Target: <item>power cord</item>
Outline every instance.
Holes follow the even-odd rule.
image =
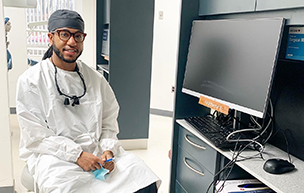
[[[217,184],[216,182],[216,177],[220,175],[222,173],[228,168],[230,169],[227,175],[225,176],[224,181],[220,188],[217,190],[214,191],[219,192],[224,186],[225,182],[228,178],[230,174],[232,171],[233,167],[238,160],[239,155],[245,150],[247,149],[247,148],[251,143],[246,144],[245,146],[241,148],[236,142],[236,144],[234,148],[235,151],[233,152],[232,159],[219,171],[214,175],[214,179],[209,185],[206,191],[206,193],[209,191],[212,185],[216,186],[219,181],[219,178]],[[237,148],[237,147],[239,147],[238,151]]]
[[[227,141],[230,142],[234,142],[238,141],[243,142],[252,142],[259,146],[259,147],[263,149],[265,142],[262,144],[259,142],[257,140],[262,137],[263,134],[267,131],[269,127],[272,122],[273,112],[273,108],[271,100],[270,99],[270,104],[271,114],[269,115],[269,119],[268,123],[264,129],[263,128],[253,117],[254,116],[250,116],[250,119],[258,126],[255,128],[247,128],[234,131],[229,134],[226,138]],[[255,131],[259,131],[262,129],[264,130],[261,132],[255,137],[251,139],[229,139],[233,136],[238,133],[249,132]],[[266,141],[269,139],[272,133],[272,130],[269,136],[268,136]]]
[[[231,160],[219,171],[214,175],[214,179],[210,184],[207,189],[206,193],[208,193],[213,184],[216,193],[222,191],[224,187],[226,181],[230,175],[233,169],[233,168],[237,161],[242,161],[250,159],[259,158],[263,159],[264,160],[262,153],[264,152],[264,146],[269,139],[272,135],[273,131],[273,118],[273,108],[271,100],[270,99],[269,105],[270,103],[270,115],[267,111],[267,116],[268,114],[269,118],[267,125],[264,127],[264,125],[265,121],[263,119],[263,125],[259,124],[257,120],[252,116],[251,115],[250,120],[257,126],[254,128],[250,128],[238,130],[227,136],[227,140],[231,142],[235,142],[236,143],[233,151],[231,150],[233,154]],[[251,139],[242,139],[238,138],[233,140],[229,139],[233,134],[244,132],[253,131],[260,131],[263,130],[257,136]],[[253,143],[255,147],[257,144],[260,148],[256,149],[260,152],[257,154],[249,157],[245,157],[241,156],[241,153],[250,146],[252,145]],[[236,118],[233,116],[229,115],[225,119],[221,117],[222,113],[219,116],[217,112],[217,119],[223,124],[229,122],[232,118]],[[222,185],[216,190],[216,186],[220,181],[221,178],[216,178],[223,172],[227,173],[226,174],[222,181],[223,181]],[[271,129],[269,134],[268,135],[265,140],[262,140],[262,143],[258,142],[257,140],[263,136],[266,132],[270,126],[271,124]],[[238,146],[239,142],[248,142],[247,144],[243,146]],[[242,159],[238,159],[239,157],[244,158]],[[237,147],[239,147],[238,149],[237,151]],[[235,120],[239,121],[238,119]],[[285,134],[284,137],[286,137]],[[225,120],[227,121],[222,121]]]

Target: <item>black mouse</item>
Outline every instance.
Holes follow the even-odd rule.
[[[295,166],[291,163],[286,160],[280,159],[268,159],[264,164],[263,168],[266,172],[274,174],[281,174],[289,172],[295,169]]]

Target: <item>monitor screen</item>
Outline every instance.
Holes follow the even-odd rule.
[[[266,109],[271,86],[284,24],[284,18],[276,18],[272,19],[222,20],[199,20],[193,22],[185,74],[182,92],[198,97],[204,96],[212,100],[228,106],[229,108],[262,118],[265,116],[265,109]]]
[[[101,55],[104,56],[109,56],[109,29],[104,29],[102,37],[102,44]]]

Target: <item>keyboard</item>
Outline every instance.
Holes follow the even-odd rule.
[[[213,144],[217,147],[220,148],[232,148],[236,145],[235,144],[234,142],[227,142],[226,138],[232,131],[233,130],[229,127],[224,127],[215,119],[211,116],[206,116],[202,117],[189,117],[184,119],[191,125],[200,133],[204,136]]]

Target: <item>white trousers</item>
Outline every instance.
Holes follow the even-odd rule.
[[[126,153],[115,158],[115,162],[116,168],[112,173],[108,175],[105,181],[99,180],[95,178],[92,172],[86,172],[75,163],[67,162],[50,155],[42,155],[37,163],[35,170],[34,178],[38,186],[40,193],[132,193],[149,185],[157,181],[157,187],[159,187],[161,182],[160,180],[141,159],[130,153]]]

